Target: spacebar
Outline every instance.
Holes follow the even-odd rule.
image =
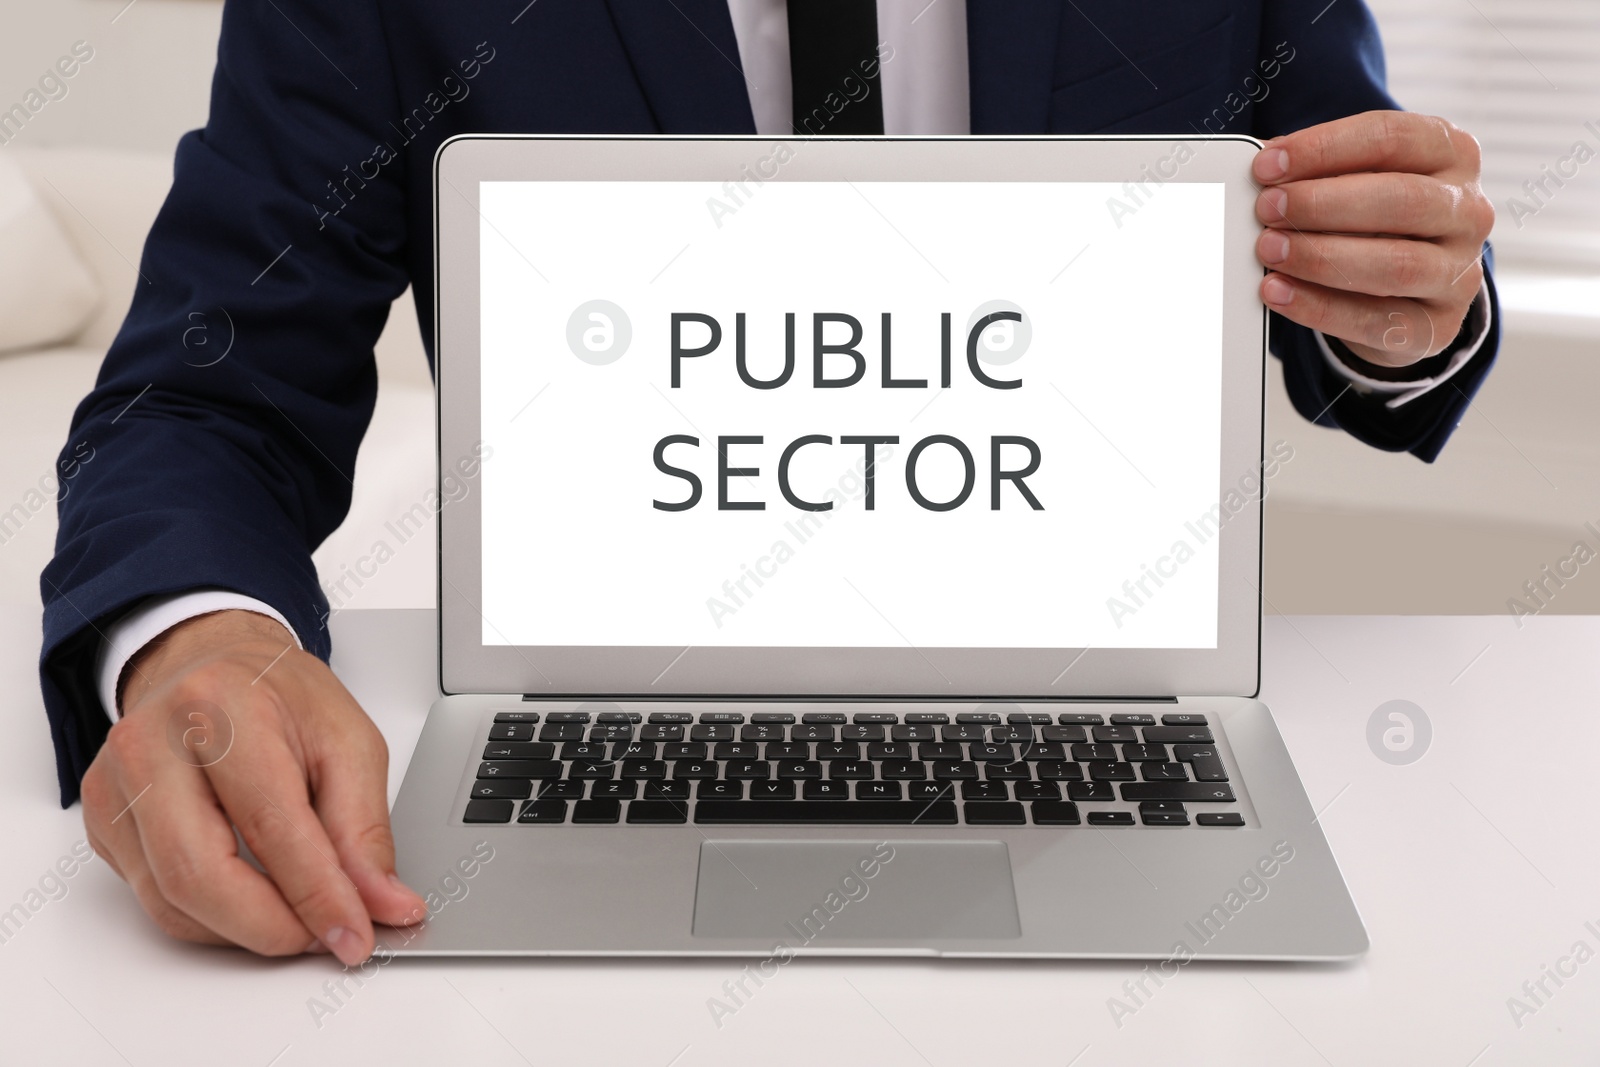
[[[952,825],[957,823],[956,805],[950,801],[745,801],[707,799],[696,802],[694,822],[717,824],[890,824],[897,825],[922,824]]]

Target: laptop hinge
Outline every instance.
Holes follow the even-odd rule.
[[[970,703],[974,701],[1063,704],[1086,703],[1177,703],[1177,697],[1169,695],[1127,696],[1030,696],[952,697],[867,695],[855,696],[800,696],[732,695],[700,696],[691,695],[567,694],[522,694],[522,701],[583,700],[605,700],[637,702],[702,702],[839,703]]]

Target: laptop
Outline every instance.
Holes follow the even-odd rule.
[[[428,899],[427,923],[380,939],[393,955],[895,956],[1335,960],[1363,953],[1368,937],[1269,710],[1259,702],[1261,499],[1284,454],[1263,444],[1264,332],[1250,162],[1259,145],[1245,137],[847,138],[468,136],[446,142],[436,159],[440,686],[392,812],[401,876]]]

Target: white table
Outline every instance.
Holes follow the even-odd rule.
[[[1070,1064],[1554,1065],[1600,1062],[1600,957],[1575,966],[1536,1003],[1523,989],[1583,942],[1600,954],[1600,858],[1592,792],[1600,740],[1600,618],[1487,618],[1271,617],[1266,627],[1263,697],[1273,707],[1373,937],[1365,959],[1341,966],[1196,964],[1181,969],[1118,1026],[1109,1006],[1141,964],[801,960],[787,965],[718,1028],[707,1005],[739,971],[730,961],[392,961],[318,1020],[309,1006],[341,972],[328,957],[273,961],[166,940],[102,861],[91,861],[0,946],[0,1063],[276,1065],[327,1063],[730,1065],[871,1063],[875,1065]],[[83,835],[79,811],[58,811],[50,747],[36,686],[36,613],[0,611],[0,663],[13,688],[0,749],[0,792],[6,843],[0,859],[0,910],[18,902]],[[349,611],[335,620],[336,667],[390,738],[394,792],[434,691],[431,612]],[[1423,759],[1397,767],[1373,755],[1365,727],[1374,708],[1391,699],[1413,700],[1430,717],[1434,737]],[[1507,1001],[1516,995],[1534,1011],[1514,1020]]]

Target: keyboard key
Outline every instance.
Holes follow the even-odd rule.
[[[730,779],[751,780],[769,779],[771,772],[771,765],[763,761],[743,760],[729,762],[726,766],[724,777]]]
[[[503,780],[477,780],[471,790],[472,798],[493,799],[527,799],[531,797],[533,785],[532,781],[525,779],[507,779]]]
[[[933,777],[938,780],[975,780],[978,776],[977,764],[970,762],[934,762],[932,766]]]
[[[991,780],[1027,780],[1032,777],[1030,765],[1023,762],[1001,763],[993,762],[983,764],[984,778]]]
[[[986,742],[986,729],[981,725],[961,725],[945,726],[941,728],[941,737],[944,742]]]
[[[691,741],[704,742],[731,742],[735,735],[735,729],[733,725],[719,724],[697,725],[690,728],[689,736]]]
[[[1205,715],[1190,713],[1164,714],[1161,718],[1163,724],[1169,726],[1204,726],[1208,724]]]
[[[715,781],[706,780],[698,783],[696,794],[698,800],[715,799],[742,799],[744,794],[744,783],[740,781],[719,780]]]
[[[610,779],[614,777],[616,765],[612,762],[598,763],[583,761],[578,761],[571,764],[568,775],[572,779],[595,780]]]
[[[621,805],[619,799],[587,799],[574,803],[571,821],[575,824],[603,824],[616,823],[620,820]]]
[[[1082,780],[1084,776],[1081,764],[1067,761],[1045,761],[1039,763],[1037,767],[1037,775],[1040,780],[1059,780],[1073,781]]]
[[[1121,787],[1123,801],[1168,800],[1187,802],[1234,802],[1236,798],[1230,786],[1224,783],[1176,782],[1143,782],[1139,783],[1125,783]]]
[[[1200,826],[1215,826],[1236,827],[1245,826],[1244,817],[1238,812],[1208,812],[1195,814],[1195,823]]]
[[[1131,726],[1116,725],[1092,727],[1092,734],[1095,743],[1111,743],[1134,742],[1138,741],[1137,731]]]
[[[1022,804],[1015,802],[1003,803],[968,803],[963,806],[964,821],[970,825],[1026,825],[1025,811]]]
[[[961,724],[1000,725],[1002,720],[998,713],[988,712],[967,712],[956,715],[956,723]]]
[[[554,760],[510,760],[481,762],[476,776],[480,779],[511,778],[536,779],[551,778],[560,778],[562,771],[562,763]]]
[[[1228,781],[1228,776],[1215,747],[1211,745],[1175,745],[1173,749],[1175,760],[1187,763],[1192,767],[1196,780],[1205,781]]]
[[[583,740],[585,731],[583,725],[574,723],[563,723],[547,722],[539,731],[539,741],[558,742],[579,741]],[[550,717],[554,719],[554,712]]]
[[[718,766],[715,762],[706,760],[681,760],[674,763],[673,768],[673,779],[678,780],[703,780],[716,778],[718,773]]]
[[[752,781],[749,787],[749,798],[754,801],[783,801],[794,800],[796,796],[796,785],[794,781]]]
[[[935,731],[931,725],[897,725],[890,729],[890,737],[896,741],[915,742],[934,741]]]
[[[949,716],[944,713],[906,713],[903,718],[904,723],[911,725],[943,725],[949,723]]]
[[[1214,744],[1214,739],[1210,730],[1204,726],[1181,727],[1165,726],[1151,726],[1144,729],[1144,740],[1148,743],[1201,744]]]
[[[1098,782],[1075,781],[1068,783],[1067,790],[1069,800],[1095,802],[1112,801],[1116,799],[1113,787],[1110,783]]]
[[[1087,821],[1089,826],[1131,826],[1135,824],[1134,816],[1131,812],[1111,811],[1102,811],[1087,813]]]
[[[641,741],[656,742],[682,742],[684,737],[684,727],[680,725],[647,725],[640,728],[638,737]]]
[[[483,755],[484,760],[547,760],[555,757],[555,748],[553,744],[541,742],[491,742],[486,745]]]
[[[822,775],[822,764],[812,761],[795,761],[791,760],[776,763],[776,774],[779,779],[801,780],[808,779],[820,779]]]
[[[517,824],[531,824],[560,823],[565,821],[568,806],[567,801],[558,799],[541,799],[526,801],[522,803],[517,819]]]
[[[532,741],[534,737],[534,725],[525,723],[514,723],[510,724],[498,724],[491,726],[488,736],[490,740],[503,741]]]
[[[586,760],[594,762],[603,762],[609,760],[609,747],[601,742],[569,741],[562,744],[560,752],[560,758],[567,761],[578,760]]]
[[[876,776],[876,769],[874,764],[864,761],[846,760],[829,763],[828,775],[830,779],[841,780],[852,780],[871,779]]]
[[[639,712],[609,711],[600,713],[596,717],[596,721],[600,723],[627,723],[636,724],[640,722],[642,717]]]
[[[704,760],[708,758],[708,752],[706,744],[701,742],[687,742],[685,743],[667,743],[662,746],[661,757],[669,761],[684,760]]]
[[[802,795],[805,800],[849,800],[849,787],[847,782],[841,781],[806,781],[802,787]]]
[[[1114,725],[1143,726],[1154,725],[1156,721],[1154,715],[1143,713],[1119,713],[1110,716],[1110,722]]]
[[[648,717],[648,722],[655,725],[676,724],[692,724],[695,718],[691,713],[677,712],[653,712]]]
[[[613,743],[630,741],[633,737],[633,727],[627,724],[613,723],[605,723],[593,727],[588,734],[588,740],[592,742],[600,742]]]
[[[585,782],[581,780],[568,780],[546,780],[540,783],[538,793],[539,799],[579,800],[583,798],[585,793]]]
[[[816,745],[815,757],[818,761],[827,762],[838,760],[859,760],[861,754],[859,744],[852,742],[823,742]]]
[[[955,804],[949,801],[920,802],[904,801],[829,801],[765,802],[708,800],[696,804],[695,821],[702,824],[764,824],[943,825],[954,825],[958,822]]]
[[[1140,818],[1144,825],[1157,826],[1186,826],[1191,825],[1187,813],[1141,812]]]
[[[752,742],[722,742],[715,745],[712,756],[719,761],[744,760],[754,760],[760,758],[760,744]]]
[[[632,800],[636,795],[639,784],[635,781],[609,780],[594,782],[590,788],[590,799]]]
[[[1098,760],[1107,760],[1114,761],[1119,757],[1115,745],[1107,744],[1075,744],[1070,748],[1073,759],[1077,761]]]
[[[790,739],[794,741],[819,742],[830,742],[835,740],[835,731],[833,727],[828,725],[800,725],[792,728],[790,732]],[[812,717],[808,715],[803,717],[808,719]]]
[[[898,714],[885,712],[858,712],[852,716],[851,721],[857,725],[890,725],[898,723],[899,719]]]
[[[811,725],[842,725],[849,721],[848,716],[839,712],[829,712],[825,713],[814,712],[803,714],[801,718],[802,724]]]
[[[966,754],[961,744],[952,742],[929,742],[920,744],[917,749],[917,759],[927,762],[941,761],[952,762],[958,762],[964,759]]]
[[[860,800],[900,800],[902,795],[902,787],[899,781],[861,781],[856,784],[856,797]]]
[[[1029,744],[1033,739],[1033,728],[1028,725],[1008,725],[991,729],[989,741],[996,744],[1016,743]]]
[[[1042,728],[1040,732],[1040,739],[1048,742],[1067,743],[1086,743],[1088,739],[1087,730],[1082,726],[1054,726]]]
[[[762,757],[769,761],[808,761],[811,757],[811,746],[803,742],[773,742],[767,744]]]
[[[538,724],[540,718],[539,713],[526,711],[502,711],[496,713],[493,720],[495,724],[516,723]]]
[[[688,800],[690,795],[689,782],[684,780],[652,780],[645,782],[643,796],[644,800]]]
[[[655,759],[657,755],[657,746],[654,742],[638,741],[613,744],[611,760],[640,759]]]
[[[969,746],[970,759],[976,762],[993,762],[1010,763],[1016,761],[1015,748],[1010,744],[974,743]]]
[[[782,725],[759,724],[753,724],[742,727],[739,732],[740,741],[749,742],[780,742],[785,740],[785,729]]]
[[[1125,761],[1136,762],[1149,761],[1168,762],[1168,753],[1165,745],[1157,744],[1123,744],[1122,756]]]
[[[1019,757],[1024,761],[1065,760],[1067,755],[1065,747],[1059,743],[1047,742],[1037,742],[1019,747]]]
[[[961,795],[964,800],[971,801],[1006,801],[1011,798],[1005,782],[987,781],[966,781],[961,784]]]
[[[762,712],[752,714],[750,722],[760,724],[774,724],[789,725],[795,723],[795,717],[793,713],[781,712]]]
[[[902,742],[875,742],[867,745],[866,752],[867,759],[872,761],[895,760],[905,761],[912,759],[912,747],[910,743]]]
[[[1188,776],[1184,763],[1141,763],[1141,775],[1145,781],[1188,781]]]
[[[1096,781],[1132,781],[1135,777],[1135,773],[1132,765],[1126,762],[1104,761],[1090,761],[1087,765],[1090,779]]]
[[[665,761],[655,760],[628,760],[621,763],[621,776],[626,779],[658,779],[665,778],[667,774],[667,766]]]
[[[589,712],[551,712],[546,717],[546,721],[550,723],[567,724],[588,724],[591,720]]]
[[[1006,715],[1006,723],[1016,725],[1034,725],[1043,726],[1050,725],[1053,721],[1049,713],[1039,712],[1013,712]]]
[[[1038,825],[1080,825],[1080,818],[1077,805],[1071,801],[1046,800],[1034,802],[1031,807],[1034,822]]]
[[[1036,782],[1032,781],[1019,781],[1013,787],[1016,799],[1020,801],[1043,801],[1060,800],[1061,796],[1060,786],[1055,782],[1051,781]]]
[[[1084,713],[1062,713],[1057,716],[1057,722],[1062,725],[1099,725],[1105,721],[1100,714]]]
[[[881,725],[846,725],[839,730],[840,741],[869,742],[884,742],[886,735],[885,728]]]
[[[687,822],[688,806],[681,801],[659,800],[653,801],[638,800],[629,802],[626,818],[626,822],[634,824],[681,824]]]
[[[921,780],[927,777],[927,765],[919,761],[886,761],[880,765],[883,779],[896,781],[907,780]]]
[[[907,799],[916,800],[926,801],[952,798],[954,787],[951,782],[921,781],[907,784]]]
[[[475,798],[468,801],[463,819],[467,823],[505,823],[511,820],[515,803],[510,799],[479,799]]]
[[[742,713],[724,712],[702,712],[699,717],[699,723],[706,724],[736,725],[745,723],[745,717]]]

